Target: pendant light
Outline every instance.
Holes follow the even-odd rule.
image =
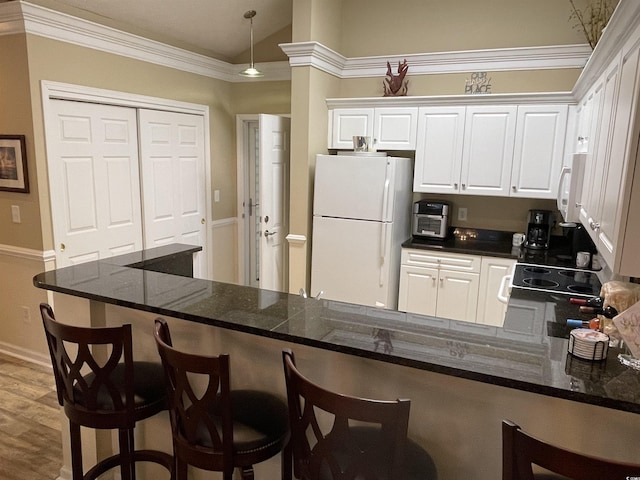
[[[253,44],[253,18],[256,14],[256,10],[250,10],[244,13],[244,18],[250,20],[250,64],[248,68],[239,73],[239,75],[247,77],[262,77],[263,73],[256,69],[254,65]]]

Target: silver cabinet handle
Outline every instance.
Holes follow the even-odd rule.
[[[458,187],[458,183],[454,183],[454,189],[456,189],[457,191]]]
[[[463,182],[462,187],[463,190],[466,189],[466,183],[465,185]]]
[[[512,189],[515,193],[517,191],[517,187],[514,185],[513,187],[512,185]]]
[[[270,232],[267,230],[264,231],[264,236],[267,237],[271,236],[276,234],[278,232],[272,231],[274,232]]]

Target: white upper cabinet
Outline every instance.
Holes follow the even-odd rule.
[[[611,60],[602,74],[585,95],[581,103],[591,102],[592,106],[585,180],[583,186],[583,201],[580,211],[580,220],[590,234],[602,258],[614,274],[625,276],[640,276],[640,257],[638,248],[640,235],[640,158],[639,151],[640,112],[639,108],[640,86],[638,79],[640,56],[640,27],[636,27],[622,47],[615,55],[610,55]]]
[[[518,107],[513,164],[511,174],[511,188],[510,195],[515,197],[556,198],[560,171],[562,166],[568,111],[568,105],[527,105]]]
[[[373,128],[374,114],[374,108],[349,108],[347,109],[337,109],[329,111],[330,123],[331,127],[329,130],[330,135],[329,144],[329,148],[353,150],[353,136],[367,136],[373,139],[374,126]]]
[[[337,108],[329,111],[331,128],[330,129],[329,148],[353,150],[353,136],[369,136],[373,147],[378,150],[415,150],[416,142],[418,107],[383,107],[381,108]]]
[[[421,107],[418,116],[418,140],[416,148],[414,179],[414,191],[419,192],[448,193],[458,193],[462,162],[464,127],[466,107],[462,106],[445,107]]]
[[[416,150],[416,144],[418,107],[387,107],[385,108],[376,108],[374,112],[374,125],[373,146],[379,150]]]
[[[328,149],[353,150],[353,136],[361,135],[370,137],[374,150],[415,150],[414,192],[556,199],[567,128],[569,98],[547,95],[544,101],[536,97],[511,95],[506,97],[496,95],[494,103],[492,96],[453,96],[449,99],[410,98],[390,99],[391,104],[384,104],[383,99],[328,99],[329,110]]]
[[[414,192],[524,197],[531,198],[556,198],[563,157],[569,106],[565,104],[549,105],[497,105],[420,107],[415,161]]]
[[[474,106],[467,107],[464,134],[462,167],[460,183],[460,193],[475,195],[508,196],[514,144],[514,135],[517,106]]]

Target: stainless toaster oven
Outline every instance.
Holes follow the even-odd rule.
[[[444,202],[437,202],[425,200],[421,200],[414,203],[413,207],[412,224],[412,236],[420,238],[444,238],[447,236],[448,222],[448,215],[449,205]]]

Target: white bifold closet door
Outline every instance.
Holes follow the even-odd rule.
[[[205,220],[204,121],[202,116],[78,102],[54,100],[46,128],[47,134],[50,191],[58,267],[70,265],[170,243],[184,243],[206,247]],[[194,256],[194,276],[207,277],[205,250]]]
[[[151,110],[139,110],[141,171],[144,224],[144,239],[145,249],[172,243],[181,243],[205,247],[206,231],[206,207],[204,157],[204,121],[202,116]],[[194,254],[194,276],[202,278],[206,276],[206,256],[203,251]]]
[[[52,104],[54,118],[47,122],[47,135],[50,193],[57,265],[61,267],[143,249],[138,151],[137,118],[136,109],[84,103],[54,100]]]

